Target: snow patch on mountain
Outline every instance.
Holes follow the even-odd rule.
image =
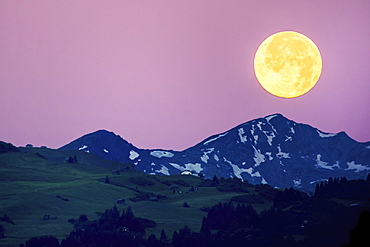
[[[317,133],[318,133],[320,137],[324,138],[333,137],[337,135],[338,134],[326,133],[322,132],[318,130],[317,129]]]
[[[293,183],[295,187],[299,187],[302,183],[302,179],[300,178],[295,178],[297,179],[293,179]]]
[[[205,163],[207,163],[209,158],[210,157],[206,154],[203,154],[203,157],[202,155],[200,159]]]
[[[200,166],[202,165],[199,163],[191,164],[193,163],[189,163],[185,164],[186,171],[187,170],[194,171],[198,173],[202,171],[204,169]]]
[[[257,150],[253,145],[254,151],[254,156],[253,158],[255,162],[254,167],[257,167],[258,166],[266,160],[264,155],[259,151],[261,150]]]
[[[170,152],[166,151],[162,151],[158,150],[156,151],[154,151],[150,152],[150,156],[151,155],[158,158],[166,157],[170,158],[174,156],[174,154]]]
[[[265,118],[268,122],[273,118],[277,116],[277,114],[274,114],[266,117]]]
[[[254,171],[254,169],[252,167],[247,169],[245,168],[241,168],[225,158],[226,157],[223,157],[224,161],[228,163],[232,168],[235,176],[243,180],[241,174],[245,172],[249,174],[252,177],[262,177],[259,171]],[[263,177],[262,179],[263,183],[267,183],[266,180],[265,181]]]
[[[200,166],[202,165],[199,163],[191,164],[193,163],[188,163],[184,165],[185,167],[179,165],[175,163],[168,163],[172,166],[181,171],[189,170],[190,171],[194,171],[198,173],[202,171],[204,169]]]
[[[205,145],[209,144],[209,143],[214,141],[220,138],[221,137],[222,137],[228,134],[228,132],[226,132],[226,133],[218,135],[218,136],[207,141],[202,144]]]
[[[272,153],[273,152],[266,152],[265,154],[267,155],[269,160],[273,160]]]
[[[355,172],[366,171],[366,170],[370,170],[370,167],[359,164],[355,164],[355,162],[353,161],[351,162],[347,162],[348,168],[344,169],[347,170],[355,170]]]
[[[217,161],[219,161],[219,157],[215,154],[214,155],[214,159]]]
[[[87,148],[89,146],[83,145],[82,144],[82,148],[81,146],[78,150],[83,150]]]
[[[310,184],[313,184],[325,181],[328,181],[328,179],[318,179],[320,180],[311,181]]]
[[[133,160],[137,158],[138,156],[139,158],[139,153],[138,153],[133,150],[130,151],[129,159]]]
[[[327,169],[334,170],[333,167],[333,166],[328,165],[327,166],[328,162],[321,161],[321,156],[322,156],[321,154],[317,154],[316,159],[316,163],[315,167],[318,168],[322,168]]]
[[[203,151],[203,155],[199,158],[205,163],[207,163],[209,159],[209,158],[208,154],[212,153],[214,149],[215,148],[206,148],[208,149],[204,149],[200,150]]]
[[[164,175],[170,175],[169,170],[168,168],[162,165],[160,170],[154,170],[158,173],[162,173]]]
[[[108,153],[110,152],[106,149],[104,149],[102,150],[106,153]]]
[[[245,133],[243,128],[239,128],[241,129],[238,129],[238,134],[240,138],[240,141],[243,143],[247,142],[247,136],[243,136],[244,132]]]
[[[223,158],[225,162],[226,162],[232,167],[234,175],[238,178],[243,180],[243,177],[242,179],[241,173],[246,172],[251,173],[249,172],[253,171],[253,168],[245,169],[246,168],[241,168],[225,158],[224,156]]]
[[[280,159],[283,158],[291,158],[289,153],[282,152],[280,144],[277,146],[278,152],[277,154],[276,152],[276,157]]]

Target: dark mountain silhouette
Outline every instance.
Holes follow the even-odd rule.
[[[326,180],[330,177],[345,177],[349,179],[365,179],[370,170],[370,142],[360,143],[352,139],[344,132],[335,134],[325,133],[309,125],[297,123],[284,117],[280,114],[275,114],[256,119],[239,125],[223,133],[212,136],[194,146],[182,151],[155,149],[150,150],[137,148],[112,132],[101,130],[86,135],[60,148],[60,149],[79,150],[96,154],[106,159],[122,162],[132,162],[139,171],[155,174],[168,175],[185,173],[202,174],[207,178],[211,178],[215,175],[219,177],[237,177],[254,184],[268,184],[274,187],[285,188],[293,187],[306,192],[314,191],[316,184]]]

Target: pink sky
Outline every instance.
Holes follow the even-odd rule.
[[[223,132],[244,122],[278,112],[295,121],[309,124],[326,132],[344,131],[357,141],[370,141],[370,1],[304,1],[190,0],[72,1],[21,1],[0,1],[0,118],[0,140],[19,145],[32,144],[57,148],[85,134],[101,129],[113,131],[139,148],[160,148],[181,150],[194,145],[211,135]],[[268,93],[258,84],[253,71],[254,54],[260,43],[271,34],[285,30],[292,30],[305,34],[316,43],[323,57],[323,73],[317,85],[306,95],[293,99],[278,98]]]

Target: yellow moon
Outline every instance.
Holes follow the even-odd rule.
[[[312,89],[318,81],[322,71],[322,58],[319,50],[313,41],[304,35],[293,31],[285,31],[271,35],[261,43],[255,55],[254,62],[254,70],[258,81],[266,91],[276,96],[286,98],[292,98],[300,96],[306,93]]]

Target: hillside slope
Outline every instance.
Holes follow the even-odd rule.
[[[212,178],[215,174],[219,177],[237,177],[254,184],[268,184],[274,187],[283,188],[293,187],[306,192],[312,192],[318,182],[326,180],[330,177],[346,177],[350,179],[365,179],[370,170],[370,143],[359,143],[349,137],[346,133],[342,132],[335,134],[325,133],[308,125],[297,123],[286,118],[280,114],[275,114],[244,123],[223,133],[212,136],[194,146],[182,151],[165,150],[157,149],[149,150],[137,148],[120,137],[111,132],[103,130],[88,134],[60,148],[64,150],[80,150],[96,154],[106,159],[122,162],[132,162],[137,170],[152,174],[171,175],[189,171],[195,174],[202,173],[207,178]]]

